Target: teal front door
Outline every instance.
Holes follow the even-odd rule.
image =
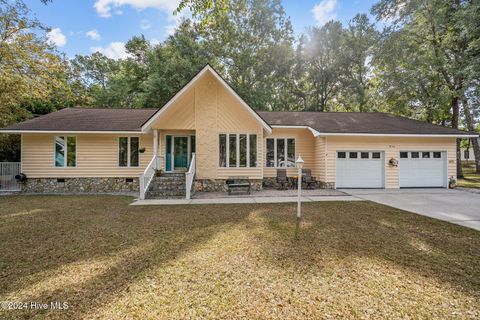
[[[188,137],[174,137],[174,170],[187,170],[188,164]]]

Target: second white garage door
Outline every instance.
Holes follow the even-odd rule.
[[[379,151],[337,151],[336,158],[336,188],[384,188],[384,169],[385,165],[384,158],[384,153]]]
[[[399,167],[399,177],[400,187],[446,187],[447,182],[446,171],[446,153],[439,151],[403,151],[400,152]]]

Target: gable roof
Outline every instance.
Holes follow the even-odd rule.
[[[114,132],[140,132],[142,125],[159,109],[115,109],[75,108],[67,108],[56,112],[34,118],[23,122],[17,123],[0,130],[0,131],[14,132],[19,131],[19,133],[31,131],[36,132],[48,131],[69,132],[99,132],[103,133]]]
[[[272,126],[303,126],[311,128],[318,132],[314,135],[422,135],[436,135],[474,137],[479,135],[477,134],[445,127],[386,113],[372,112],[266,112],[258,113]]]
[[[384,113],[327,112],[259,112],[259,116],[273,127],[300,127],[308,129],[316,136],[337,135],[376,135],[429,136],[478,137],[478,134],[454,129]],[[84,108],[67,108],[62,110],[9,126],[0,130],[7,133],[39,133],[43,132],[82,133],[128,133],[137,134],[142,132],[142,126],[157,114],[160,109],[106,109]]]
[[[272,130],[269,124],[252,108],[239,96],[236,92],[221,76],[214,68],[208,64],[203,68],[180,90],[162,107],[142,126],[142,131],[146,132],[155,121],[160,117],[173,105],[175,101],[201,78],[204,74],[208,72],[212,74],[227,90],[231,94],[235,97],[246,110],[257,120],[268,133],[271,133]]]

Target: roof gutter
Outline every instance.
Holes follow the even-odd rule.
[[[449,138],[472,138],[479,137],[479,135],[471,134],[383,134],[363,133],[320,133],[321,136],[349,136],[372,137],[385,137],[383,136],[391,137],[434,137],[438,138],[442,137]]]
[[[127,134],[131,135],[135,134],[137,135],[143,133],[140,131],[81,131],[69,130],[65,131],[61,130],[10,130],[6,130],[0,129],[0,133],[11,134],[24,134],[28,133],[47,134],[55,133],[70,134]]]
[[[391,137],[439,137],[462,138],[474,138],[480,136],[477,134],[467,134],[469,133],[463,134],[392,134],[370,133],[323,133],[309,126],[295,125],[271,125],[272,128],[285,129],[306,129],[310,130],[314,137],[325,136],[353,136],[376,137],[382,137],[386,136]]]
[[[314,137],[317,137],[321,135],[321,133],[314,129],[309,126],[305,126],[289,125],[271,125],[272,128],[285,129],[307,129],[312,133]]]

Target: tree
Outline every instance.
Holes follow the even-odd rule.
[[[345,63],[342,64],[344,68],[344,78],[342,82],[341,94],[339,100],[344,106],[344,110],[365,112],[372,108],[368,104],[371,97],[371,82],[373,75],[373,70],[370,61],[372,60],[374,49],[378,42],[379,35],[374,25],[369,20],[366,14],[357,14],[348,24],[348,26],[344,33]]]
[[[227,80],[246,101],[254,108],[260,110],[282,110],[292,102],[291,88],[289,82],[294,61],[294,55],[293,44],[294,38],[292,26],[279,0],[236,0],[231,2],[227,13],[209,24],[208,29],[205,29],[209,46],[225,70],[224,76]]]
[[[148,55],[148,75],[142,87],[144,91],[142,105],[146,107],[161,107],[175,93],[179,90],[203,67],[208,63],[215,64],[215,59],[204,38],[196,25],[190,20],[184,20],[175,31],[173,35],[169,36],[165,42],[155,46]]]
[[[468,86],[469,69],[471,71],[473,59],[468,59],[478,53],[478,46],[475,50],[475,45],[479,41],[470,33],[462,32],[462,19],[476,23],[478,10],[478,4],[473,1],[454,0],[450,1],[437,0],[425,1],[412,1],[382,0],[372,8],[372,12],[380,19],[388,19],[392,21],[390,28],[392,34],[402,33],[412,41],[418,43],[418,47],[425,51],[423,55],[418,55],[418,59],[423,59],[422,64],[432,67],[430,72],[436,72],[447,89],[450,113],[450,125],[454,128],[458,128],[460,120],[460,103]],[[462,174],[460,151],[460,142],[457,141],[457,174],[460,178]]]
[[[307,65],[305,77],[309,83],[308,88],[311,90],[306,94],[310,96],[308,110],[321,112],[333,110],[336,102],[335,100],[340,89],[345,76],[344,70],[347,69],[346,64],[348,62],[345,53],[344,30],[341,23],[337,21],[330,21],[320,28],[314,27],[309,31],[304,53]]]
[[[67,83],[66,63],[62,58],[46,40],[46,28],[38,21],[29,17],[30,12],[26,5],[20,0],[12,1],[0,0],[0,128],[33,116],[26,107],[33,101],[56,101],[63,104],[63,99],[55,94],[61,91],[67,98],[70,92]],[[19,160],[18,136],[7,136],[3,135],[0,139],[0,150],[14,150],[8,154],[2,153],[0,157],[4,159]],[[18,146],[13,149],[13,145]]]

